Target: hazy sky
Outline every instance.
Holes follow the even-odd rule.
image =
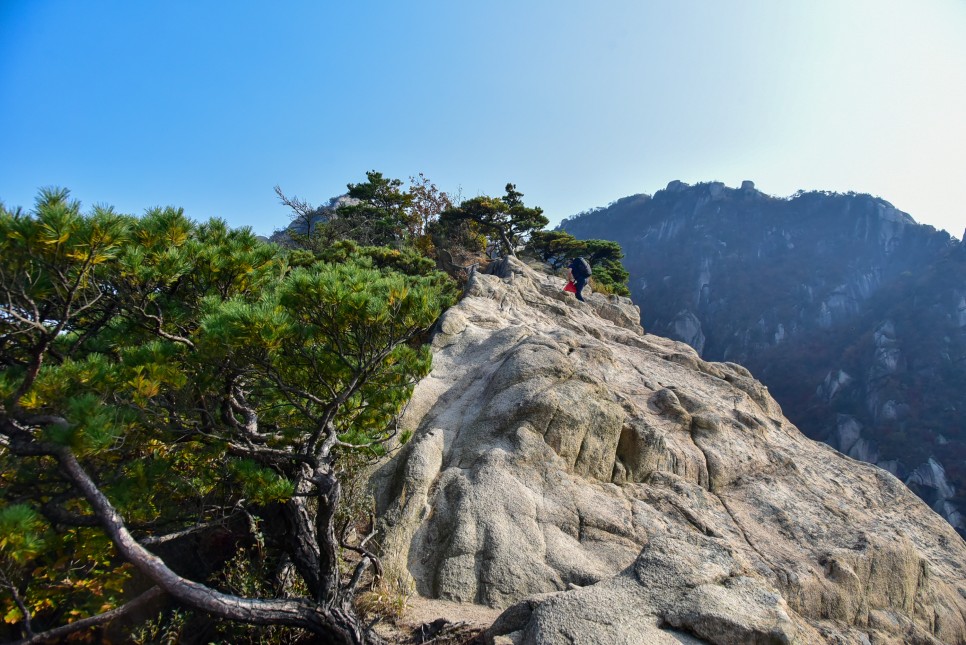
[[[137,2],[0,0],[0,199],[8,206],[31,206],[39,186],[65,186],[85,204],[112,204],[121,212],[140,213],[152,205],[178,205],[197,221],[216,216],[265,234],[288,223],[288,213],[273,194],[274,185],[317,204],[345,191],[345,183],[362,181],[370,168],[403,179],[421,172],[451,193],[500,195],[507,181],[515,182],[528,204],[542,206],[552,222],[627,195],[661,189],[671,180],[724,182],[733,187],[750,178],[766,193],[783,196],[802,189],[868,192],[883,197],[915,218],[962,237],[966,215],[966,0],[690,0],[319,2]]]

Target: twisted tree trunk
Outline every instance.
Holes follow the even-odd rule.
[[[250,599],[223,593],[204,585],[179,576],[157,556],[149,551],[132,536],[120,515],[68,448],[35,440],[28,434],[3,423],[11,451],[19,455],[49,455],[55,458],[65,476],[74,484],[91,506],[95,515],[121,555],[162,589],[183,604],[222,618],[259,625],[283,625],[305,629],[323,638],[323,642],[341,645],[360,645],[383,642],[378,636],[366,633],[365,627],[352,606],[351,595],[340,593],[338,579],[337,554],[333,528],[324,529],[326,555],[318,557],[319,564],[325,562],[326,566],[317,570],[316,583],[318,591],[326,597],[320,602],[302,598],[290,599]],[[338,482],[331,473],[324,473],[313,485],[323,484],[326,500],[319,505],[325,507],[329,526],[339,492]],[[312,537],[311,533],[297,537],[308,546]],[[312,549],[307,547],[300,554],[311,553]]]

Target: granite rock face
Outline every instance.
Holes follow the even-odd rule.
[[[740,365],[705,362],[686,344],[644,334],[631,301],[593,294],[585,305],[562,291],[563,283],[510,259],[493,275],[473,275],[465,298],[445,314],[434,336],[434,371],[418,385],[402,422],[414,437],[373,475],[385,566],[412,578],[420,595],[507,608],[489,635],[503,643],[966,643],[966,544],[952,528],[887,471],[851,459],[802,435],[785,417],[766,389]]]

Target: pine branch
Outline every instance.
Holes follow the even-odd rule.
[[[12,583],[5,572],[0,572],[0,586],[7,589],[11,594],[15,603],[23,615],[24,630],[28,638],[34,636],[31,623],[31,613],[21,597],[17,586]]]
[[[60,641],[69,635],[91,628],[106,624],[129,613],[137,611],[161,598],[164,594],[160,587],[154,586],[133,600],[115,609],[37,634],[28,634],[28,638],[14,643],[13,645],[32,645],[49,642]]]
[[[157,536],[150,536],[139,539],[139,543],[145,546],[157,546],[189,536],[195,533],[203,531],[219,526],[223,526],[230,521],[232,514],[228,516],[200,524],[178,531]]]
[[[152,314],[148,313],[144,307],[139,306],[133,308],[135,312],[139,314],[148,320],[154,323],[154,327],[148,329],[163,339],[182,344],[192,349],[196,348],[194,342],[187,338],[166,332],[163,328],[163,318],[159,315]],[[154,303],[160,314],[160,306]]]

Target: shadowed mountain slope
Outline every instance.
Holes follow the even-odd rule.
[[[651,197],[641,195],[620,200],[608,207],[567,220],[561,227],[578,237],[617,240],[625,251],[633,300],[642,307],[646,329],[690,344],[707,360],[727,360],[743,364],[767,385],[790,419],[809,436],[824,441],[855,458],[878,464],[903,480],[962,532],[966,527],[960,508],[966,508],[966,427],[961,420],[966,409],[966,247],[944,232],[919,224],[884,200],[865,195],[812,192],[783,199],[762,194],[749,182],[735,190],[718,183],[689,185],[674,182]]]

